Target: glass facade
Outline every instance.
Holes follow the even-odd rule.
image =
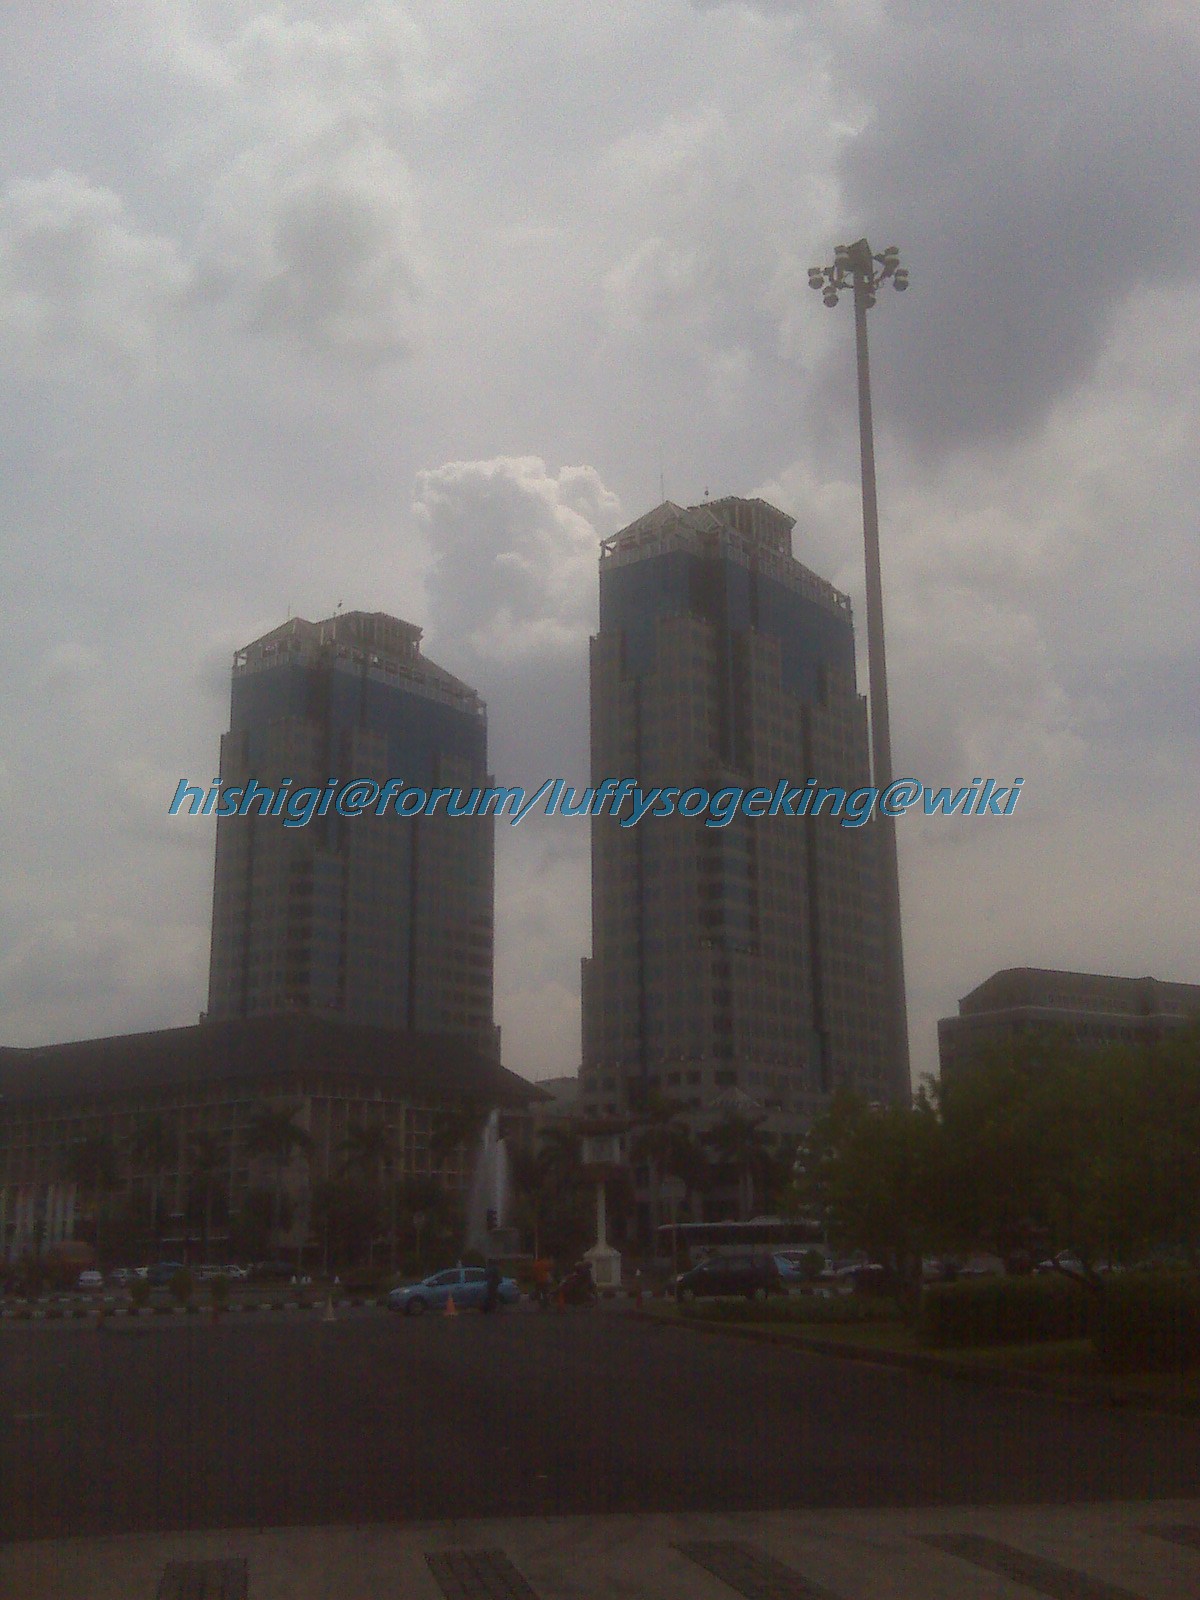
[[[217,1018],[301,1011],[387,1027],[463,1035],[493,1054],[493,821],[484,817],[340,816],[332,806],[302,826],[284,827],[282,817],[250,815],[218,819],[209,1014]],[[225,786],[257,782],[276,791],[290,781],[288,793],[361,779],[425,788],[487,785],[486,709],[474,691],[419,655],[420,629],[381,614],[349,613],[315,624],[295,619],[236,654],[230,730],[221,741],[221,778]]]
[[[584,965],[583,1101],[586,1111],[621,1114],[654,1090],[698,1108],[723,1092],[735,1091],[804,1123],[842,1083],[882,1098],[882,980],[878,842],[872,825],[848,830],[827,816],[738,818],[720,829],[677,816],[645,819],[627,830],[602,817],[593,823],[593,952]],[[605,543],[601,557],[599,634],[591,641],[592,781],[631,776],[643,787],[766,788],[808,780],[849,790],[869,783],[866,707],[856,688],[853,624],[848,600],[791,557],[791,518],[760,501],[724,500],[685,509],[667,503]]]

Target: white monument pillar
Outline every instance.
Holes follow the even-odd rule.
[[[595,1284],[599,1290],[619,1288],[621,1280],[621,1258],[619,1252],[608,1244],[606,1232],[606,1180],[618,1170],[624,1161],[622,1130],[606,1128],[599,1131],[583,1133],[582,1142],[583,1164],[596,1183],[596,1242],[583,1256],[590,1263]]]

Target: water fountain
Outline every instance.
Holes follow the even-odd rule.
[[[499,1132],[500,1116],[498,1109],[492,1109],[482,1130],[468,1195],[465,1248],[490,1258],[515,1255],[519,1247],[518,1231],[508,1226],[511,1195],[511,1179],[507,1143]]]

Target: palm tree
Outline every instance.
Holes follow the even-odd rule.
[[[102,1133],[86,1137],[72,1146],[67,1153],[63,1172],[68,1181],[75,1182],[84,1193],[109,1192],[118,1185],[118,1168],[115,1144],[110,1134]]]
[[[179,1155],[179,1141],[176,1129],[160,1114],[155,1114],[143,1121],[135,1132],[131,1147],[131,1162],[150,1176],[150,1214],[156,1245],[161,1242],[161,1190],[168,1171],[177,1162]]]
[[[431,1165],[435,1172],[445,1163],[447,1157],[459,1151],[465,1153],[478,1142],[489,1111],[483,1104],[468,1104],[453,1109],[441,1110],[434,1113],[430,1142]]]
[[[646,1162],[650,1173],[650,1236],[651,1250],[655,1248],[662,1219],[661,1180],[667,1174],[684,1178],[688,1167],[688,1152],[692,1142],[688,1128],[680,1118],[682,1107],[674,1100],[652,1091],[646,1098],[630,1147],[631,1158],[636,1162]]]
[[[105,1199],[118,1187],[119,1179],[117,1152],[112,1135],[106,1132],[88,1136],[71,1147],[64,1162],[64,1177],[77,1185],[83,1198],[97,1201],[97,1241],[99,1245],[99,1214]]]
[[[221,1140],[212,1131],[200,1129],[193,1132],[189,1141],[190,1170],[193,1182],[203,1201],[202,1254],[207,1261],[211,1233],[214,1178],[227,1164],[227,1153]]]
[[[554,1189],[560,1190],[572,1187],[578,1183],[582,1164],[581,1147],[581,1135],[571,1122],[547,1124],[540,1132],[536,1159],[544,1181]]]
[[[402,1199],[412,1227],[415,1240],[416,1260],[423,1266],[425,1260],[423,1238],[427,1228],[434,1236],[442,1229],[447,1212],[447,1201],[444,1187],[430,1175],[416,1175],[407,1177],[402,1186]]]
[[[753,1209],[756,1180],[766,1187],[775,1175],[779,1162],[762,1130],[762,1118],[752,1118],[738,1111],[728,1111],[723,1118],[703,1135],[704,1142],[712,1148],[719,1162],[732,1169],[737,1182],[739,1219],[747,1221]]]
[[[396,1185],[395,1166],[397,1151],[392,1132],[382,1122],[365,1125],[348,1124],[341,1146],[343,1158],[339,1168],[340,1176],[355,1172],[370,1174],[377,1200],[382,1200],[384,1172],[390,1177],[391,1201],[389,1208],[389,1252],[390,1268],[394,1273],[396,1262]],[[374,1239],[372,1237],[371,1250],[373,1256]]]
[[[322,1273],[328,1276],[332,1259],[342,1265],[352,1263],[356,1258],[358,1242],[365,1236],[373,1236],[378,1226],[378,1211],[372,1199],[361,1187],[339,1176],[330,1176],[313,1185],[311,1199],[311,1216],[321,1231],[323,1244]]]
[[[593,1186],[583,1182],[581,1133],[569,1118],[547,1124],[540,1130],[533,1160],[533,1173],[536,1184],[536,1213],[540,1251],[560,1255],[576,1251],[586,1242],[594,1213],[592,1209]]]
[[[509,1153],[510,1171],[515,1199],[516,1219],[520,1227],[533,1235],[534,1255],[540,1255],[547,1224],[575,1203],[580,1169],[580,1138],[571,1127],[552,1124],[540,1130],[536,1146],[517,1144]]]
[[[310,1134],[295,1121],[301,1107],[286,1108],[263,1103],[255,1111],[246,1127],[245,1148],[248,1156],[265,1158],[273,1165],[272,1216],[272,1241],[276,1240],[279,1230],[284,1175],[297,1149],[307,1156],[313,1147]]]

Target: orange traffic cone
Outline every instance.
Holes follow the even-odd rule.
[[[453,1294],[450,1294],[447,1300],[445,1308],[444,1315],[448,1317],[458,1316],[458,1311]]]

